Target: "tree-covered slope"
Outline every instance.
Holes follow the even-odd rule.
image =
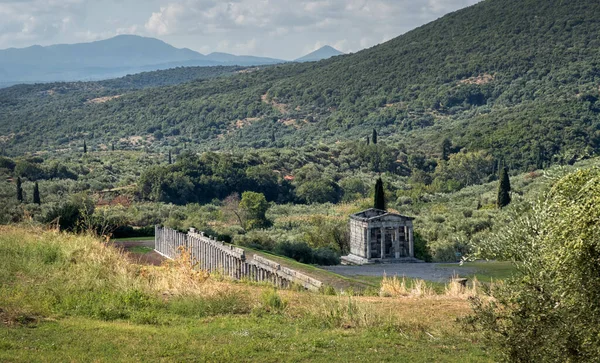
[[[574,159],[595,153],[600,141],[600,107],[598,90],[600,53],[600,3],[590,0],[488,0],[451,14],[381,45],[357,53],[308,64],[287,64],[231,77],[198,81],[172,87],[142,90],[99,104],[84,102],[90,97],[57,95],[48,103],[46,95],[15,93],[14,88],[0,91],[0,130],[7,152],[17,152],[72,147],[85,136],[92,143],[105,143],[133,136],[148,137],[159,131],[151,144],[158,147],[191,142],[202,148],[261,147],[267,146],[294,147],[314,142],[364,138],[375,127],[389,144],[401,143],[429,154],[437,154],[440,140],[449,136],[455,146],[489,150],[499,158],[507,159],[515,168],[542,165],[557,159]],[[117,89],[111,95],[121,95]]]

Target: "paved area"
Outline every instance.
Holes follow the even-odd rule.
[[[462,267],[455,269],[447,264],[442,265],[433,263],[400,263],[396,264],[378,264],[358,266],[345,266],[341,265],[335,266],[324,266],[320,268],[342,275],[350,277],[363,276],[383,276],[384,274],[390,277],[396,275],[400,277],[404,276],[408,278],[420,279],[437,282],[448,282],[453,275],[458,274],[459,270],[461,276],[474,273],[474,269]],[[456,264],[457,268],[460,266]]]

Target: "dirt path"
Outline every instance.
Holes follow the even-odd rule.
[[[448,282],[453,275],[458,275],[460,271],[460,275],[473,274],[476,270],[463,267],[459,270],[445,264],[443,265],[432,263],[400,263],[398,264],[379,264],[359,266],[336,266],[320,267],[326,270],[348,277],[371,276],[384,276],[382,275],[392,276],[396,275],[400,277],[403,276],[410,278],[421,279],[436,282]],[[460,266],[456,264],[457,268]]]

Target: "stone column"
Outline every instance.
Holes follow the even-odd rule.
[[[400,227],[398,227],[394,229],[394,247],[395,257],[396,259],[400,258],[400,239],[399,241],[400,233]]]
[[[381,258],[384,259],[385,257],[385,237],[386,231],[384,227],[381,227],[381,246],[380,244],[381,250]]]
[[[410,257],[414,257],[414,250],[413,231],[413,227],[411,222],[408,227],[408,231],[409,249],[409,253]]]
[[[371,229],[367,227],[365,228],[366,234],[366,242],[365,240],[366,246],[366,254],[365,258],[370,259],[371,257]]]

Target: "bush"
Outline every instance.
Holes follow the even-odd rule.
[[[307,264],[313,264],[313,250],[309,245],[304,242],[295,243],[286,241],[278,244],[273,252],[291,258],[299,262]]]
[[[238,235],[234,236],[233,241],[235,244],[243,247],[247,247],[255,249],[268,251],[272,251],[276,244],[276,242],[264,232],[255,230],[256,231],[251,231],[244,235]]]
[[[340,264],[340,257],[338,253],[330,248],[325,247],[316,249],[313,253],[313,263],[318,265],[325,266],[329,266],[336,265]]]
[[[506,360],[526,362],[597,362],[600,352],[600,283],[599,275],[600,236],[600,171],[596,169],[578,171],[563,178],[555,183],[544,199],[534,204],[521,207],[513,207],[502,230],[482,245],[483,257],[517,261],[516,267],[519,274],[491,292],[494,298],[486,301],[479,299],[474,301],[475,314],[468,322],[483,330],[491,342],[500,348]]]
[[[144,237],[153,237],[155,233],[154,226],[148,226],[139,228],[135,228],[127,225],[128,226],[120,226],[115,229],[112,235],[115,238],[123,238]]]
[[[326,266],[337,265],[340,263],[340,257],[338,253],[330,248],[326,247],[318,248],[314,250],[307,244],[304,242],[299,242],[295,243],[286,241],[277,245],[274,251],[276,253],[293,259],[299,262],[307,264],[314,264]]]

